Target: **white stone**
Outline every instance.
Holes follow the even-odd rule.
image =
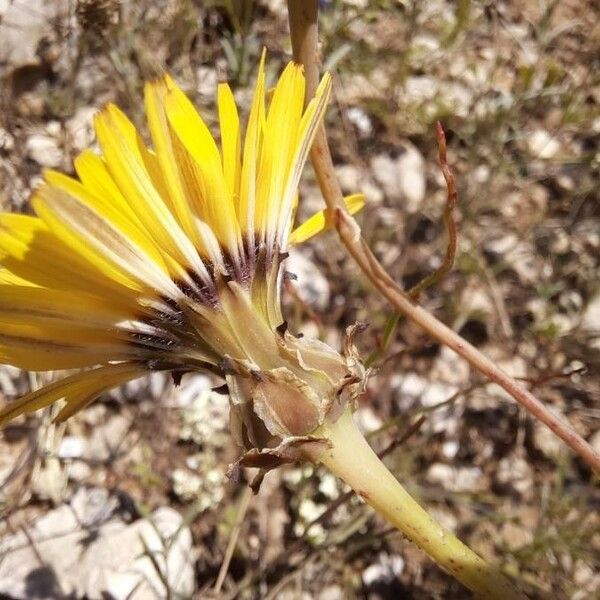
[[[509,233],[500,237],[489,238],[484,241],[484,248],[488,251],[498,255],[503,255],[513,250],[519,243],[519,239],[517,235],[513,233]]]
[[[62,126],[60,122],[56,120],[51,120],[46,123],[45,128],[46,133],[51,137],[58,138],[62,133]]]
[[[408,372],[403,376],[398,374],[398,387],[401,394],[409,396],[414,399],[418,399],[422,395],[428,384],[427,380],[412,372]],[[396,380],[394,377],[394,384]]]
[[[199,445],[208,444],[214,447],[226,443],[229,436],[228,432],[229,416],[229,396],[205,389],[199,392],[193,401],[182,410],[182,425],[179,436],[183,440],[190,440]]]
[[[412,144],[406,142],[402,145],[400,155],[395,159],[386,154],[376,155],[371,161],[371,168],[375,179],[382,187],[388,198],[401,202],[404,209],[411,213],[418,212],[425,197],[426,187],[425,162],[419,150]]]
[[[560,306],[564,308],[567,312],[572,313],[576,313],[581,311],[583,304],[583,300],[581,295],[578,291],[570,289],[572,290],[567,290],[561,294],[559,298],[559,302]],[[600,318],[600,309],[598,313],[598,318]],[[598,326],[600,329],[600,324]],[[599,303],[600,306],[600,300]]]
[[[293,274],[297,277],[296,281],[292,282],[300,298],[309,305],[317,310],[322,311],[328,307],[330,298],[330,287],[327,279],[322,273],[315,263],[302,252],[291,250],[290,256],[285,265],[285,269]]]
[[[378,558],[378,562],[370,565],[362,572],[362,578],[365,585],[368,586],[378,582],[390,583],[399,576],[403,572],[405,564],[404,560],[401,556],[395,555],[391,556],[385,553],[381,553]]]
[[[581,559],[577,559],[575,566],[573,580],[578,589],[575,593],[571,596],[572,600],[587,600],[591,598],[597,597],[597,593],[600,588],[600,573],[598,573],[597,565],[592,566]]]
[[[383,425],[383,421],[371,407],[367,406],[360,406],[355,414],[355,420],[359,428],[364,434],[378,429]]]
[[[442,448],[442,452],[445,457],[449,459],[455,458],[460,448],[460,444],[455,440],[448,440],[443,443]]]
[[[547,325],[550,325],[554,330],[558,336],[566,335],[572,331],[575,328],[576,324],[573,318],[568,315],[560,313],[555,313],[547,318]]]
[[[208,452],[193,470],[176,469],[172,476],[174,493],[184,502],[194,502],[199,512],[214,507],[220,503],[224,496],[226,480],[225,474]]]
[[[455,386],[445,384],[437,382],[433,382],[428,384],[428,385],[421,397],[421,402],[424,407],[434,407],[448,400],[457,392],[458,388]]]
[[[348,194],[358,193],[360,192],[364,194],[366,199],[367,204],[379,203],[384,199],[383,191],[376,185],[368,174],[364,171],[351,164],[344,164],[336,167],[336,174],[343,191]]]
[[[283,470],[282,474],[282,478],[285,482],[291,486],[296,486],[303,481],[309,477],[313,475],[314,469],[309,465],[302,465],[304,466],[293,468],[287,468]]]
[[[439,84],[438,80],[432,77],[424,76],[410,76],[406,78],[404,89],[401,93],[401,99],[405,102],[422,102],[434,98],[439,89]]]
[[[439,485],[445,489],[454,492],[478,492],[485,489],[485,483],[481,469],[477,467],[454,467],[441,463],[434,463],[428,469],[426,475],[427,480],[431,482]]]
[[[600,335],[600,294],[595,295],[587,305],[583,314],[580,327],[584,330],[591,332],[597,335]]]
[[[162,569],[162,576],[167,578],[172,593],[177,596],[190,597],[194,593],[195,583],[192,548],[192,536],[190,530],[184,523],[180,514],[168,507],[161,507],[152,514],[152,524],[147,520],[143,520],[139,527],[141,531],[140,536],[144,540],[146,548],[153,554]],[[161,581],[152,562],[146,555],[135,560],[134,570],[143,573],[146,581],[127,599],[134,600],[143,600],[149,597],[149,588],[153,589],[155,594],[164,594],[164,585]],[[169,547],[164,547],[166,541]]]
[[[469,380],[471,370],[469,364],[461,357],[448,347],[442,346],[439,355],[435,360],[430,373],[430,377],[441,381],[450,386],[461,386],[466,384]],[[447,399],[457,391],[455,387],[448,387],[444,390],[447,395]]]
[[[28,137],[25,146],[25,150],[28,157],[33,160],[41,166],[51,168],[56,168],[62,165],[63,154],[55,138],[44,134],[34,134]]]
[[[514,356],[510,358],[495,358],[495,364],[510,376],[517,379],[527,377],[527,363],[521,356]],[[513,403],[514,398],[503,388],[496,384],[491,382],[485,385],[485,396],[490,401],[494,403],[500,398]]]
[[[52,29],[57,16],[69,14],[69,2],[65,0],[28,0],[24,1],[0,0],[0,62],[9,64],[14,68],[25,65],[38,62],[37,51],[40,41],[44,38],[52,35]]]
[[[544,130],[538,129],[529,134],[527,141],[527,147],[532,156],[543,159],[550,159],[556,156],[560,150],[561,146],[559,142],[551,134]]]
[[[14,397],[19,393],[14,381],[19,377],[19,372],[15,371],[14,367],[7,365],[2,365],[0,368],[0,387],[4,398],[10,398]]]
[[[85,448],[85,442],[82,438],[75,436],[65,436],[61,441],[58,452],[59,458],[64,459],[82,458]]]
[[[533,483],[533,475],[531,467],[527,460],[521,456],[517,455],[509,455],[499,461],[496,471],[496,479],[499,484],[509,486],[513,488],[521,494],[525,494],[530,490]]]
[[[339,91],[342,99],[348,106],[362,101],[366,99],[389,99],[386,95],[386,91],[390,89],[391,84],[388,70],[381,68],[373,68],[368,74],[360,73],[349,74],[345,77],[344,84]]]
[[[503,259],[514,269],[523,283],[528,284],[537,284],[540,279],[540,274],[544,274],[543,268],[548,264],[544,262],[544,258],[539,256],[536,252],[531,243],[524,241],[519,243],[508,252],[503,255]]]
[[[472,171],[472,176],[474,180],[478,183],[484,183],[490,180],[491,172],[491,168],[487,165],[480,165]]]
[[[481,286],[481,284],[473,281],[468,283],[462,290],[460,296],[461,297],[460,304],[461,313],[467,315],[471,315],[475,313],[486,315],[494,314],[494,304],[487,290]]]
[[[328,585],[317,593],[316,600],[344,600],[346,597],[342,588],[336,585]]]
[[[65,465],[65,470],[69,480],[82,483],[88,480],[92,475],[92,469],[87,463],[77,460]]]
[[[316,520],[326,509],[326,504],[316,504],[311,498],[305,498],[300,501],[298,508],[299,518],[296,522],[294,528],[295,535],[299,537],[303,535],[307,525]],[[308,537],[315,543],[323,543],[326,538],[326,532],[323,526],[319,522],[311,527],[308,533]]]
[[[73,148],[78,151],[88,148],[94,142],[95,136],[93,126],[93,118],[97,111],[95,107],[80,107],[71,118],[67,120],[65,126]]]
[[[180,386],[176,388],[173,395],[175,404],[180,407],[185,407],[194,403],[198,396],[213,387],[213,383],[208,376],[201,374],[185,375]]]
[[[299,514],[302,519],[307,523],[311,522],[318,518],[326,509],[325,505],[321,504],[316,504],[311,498],[305,498],[300,501],[299,507]]]
[[[105,490],[82,490],[70,505],[65,504],[43,516],[26,533],[20,532],[0,539],[0,552],[3,556],[0,566],[0,593],[16,600],[27,600],[33,597],[43,600],[66,596],[86,597],[92,600],[101,600],[109,595],[116,600],[143,600],[163,596],[164,586],[152,562],[144,553],[144,545],[152,553],[174,596],[191,597],[195,589],[191,533],[178,512],[166,507],[160,508],[151,515],[152,522],[141,519],[129,525],[110,515],[117,500],[108,498]],[[45,567],[45,571],[40,571],[40,559]],[[31,546],[30,539],[35,545],[35,549]]]
[[[373,129],[371,120],[368,114],[360,107],[350,107],[346,112],[347,118],[356,128],[360,137],[366,138],[371,135]]]
[[[112,415],[104,422],[95,426],[89,439],[85,449],[85,458],[94,461],[105,461],[110,459],[122,444],[124,439],[128,433],[131,426],[131,420],[125,416],[117,413]]]
[[[332,499],[336,499],[339,495],[339,490],[338,479],[329,473],[325,473],[321,478],[318,488],[320,492],[324,494],[327,498]]]
[[[470,87],[458,82],[451,82],[445,84],[441,91],[443,103],[448,106],[454,115],[465,118],[469,116],[473,102],[473,94]]]
[[[282,18],[287,18],[287,5],[285,0],[266,0],[267,6],[271,12]]]
[[[12,135],[7,131],[4,128],[0,127],[0,151],[8,152],[14,149],[14,139]]]
[[[279,590],[277,596],[277,600],[314,600],[314,596],[306,591],[299,591],[293,587],[288,585],[285,589]]]
[[[216,69],[212,67],[201,65],[196,69],[197,86],[197,90],[200,95],[206,99],[213,99],[216,93],[218,81]]]
[[[70,506],[75,515],[79,524],[89,526],[93,526],[110,518],[113,513],[117,510],[119,504],[117,499],[113,496],[104,488],[80,488],[75,494],[70,501]]]
[[[153,372],[145,377],[145,382],[148,387],[149,393],[151,397],[151,405],[154,411],[156,407],[155,399],[162,399],[170,396],[172,391],[172,379],[168,374],[161,372]]]
[[[80,413],[79,412],[78,418],[86,424],[92,427],[100,426],[106,421],[107,409],[104,404],[96,402]]]
[[[566,453],[566,444],[544,424],[539,421],[535,420],[533,424],[533,442],[537,449],[548,458],[557,460]],[[547,406],[547,410],[556,414],[560,411],[553,410],[553,407]]]
[[[534,540],[533,532],[529,529],[525,527],[520,523],[508,520],[501,525],[500,533],[503,540],[511,550],[516,550],[530,544]]]
[[[39,498],[43,500],[49,500],[54,504],[58,504],[63,500],[68,480],[68,474],[63,468],[60,460],[55,456],[47,456],[33,472],[31,482],[31,491]],[[54,448],[50,449],[46,449],[54,452]]]
[[[437,51],[440,47],[440,41],[439,37],[423,33],[414,36],[412,40],[412,50],[416,49],[425,50],[429,53]]]
[[[564,190],[569,191],[573,191],[577,187],[578,183],[573,177],[567,174],[561,174],[556,177],[556,183]],[[564,232],[560,232],[565,234],[563,235],[568,238],[569,236]]]

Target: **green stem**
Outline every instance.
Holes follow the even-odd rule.
[[[384,465],[371,448],[354,423],[351,413],[348,409],[336,423],[323,425],[316,434],[330,439],[332,446],[320,459],[322,463],[354,489],[356,493],[390,523],[421,548],[465,586],[473,591],[478,597],[501,600],[513,600],[526,599],[525,595],[514,587],[497,569],[489,565],[451,533],[436,522],[410,495]]]

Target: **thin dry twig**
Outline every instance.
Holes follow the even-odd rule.
[[[569,379],[574,375],[587,373],[588,367],[584,365],[567,372],[558,372],[548,373],[536,378],[534,377],[518,377],[519,380],[529,383],[533,387],[537,387],[556,380]]]
[[[457,228],[454,216],[454,210],[457,204],[458,196],[453,173],[447,161],[447,146],[445,133],[441,122],[437,121],[436,125],[439,159],[440,166],[447,186],[447,199],[443,217],[448,237],[446,252],[443,262],[434,272],[424,278],[412,288],[408,292],[408,296],[412,299],[417,299],[421,292],[442,280],[453,268],[457,247]]]
[[[253,489],[247,486],[243,491],[238,510],[221,566],[217,578],[213,591],[217,594],[220,592],[223,585],[238,541],[241,528],[253,495]]]
[[[514,335],[514,331],[512,326],[506,306],[505,300],[497,280],[492,270],[488,265],[486,260],[481,254],[477,261],[483,275],[487,282],[490,292],[491,298],[496,310],[503,335],[508,339],[512,339]]]
[[[463,338],[413,301],[386,272],[362,237],[360,227],[346,209],[341,188],[336,176],[324,126],[320,126],[311,151],[311,159],[322,194],[326,203],[329,216],[347,250],[373,285],[390,303],[395,309],[420,326],[433,337],[453,350],[489,379],[499,385],[536,418],[545,424],[588,464],[596,474],[600,474],[600,456],[570,425],[550,411],[531,393]],[[317,86],[319,74],[317,58],[318,26],[318,0],[288,0],[289,16],[294,59],[304,65],[307,88],[307,100],[313,97]]]
[[[412,300],[416,300],[424,290],[440,282],[451,270],[455,261],[457,246],[457,229],[454,212],[458,199],[454,176],[447,162],[447,149],[445,132],[439,120],[436,125],[439,159],[440,164],[447,187],[447,198],[443,218],[445,225],[448,239],[445,256],[441,265],[432,273],[424,278],[409,290],[407,294]],[[366,359],[365,366],[369,367],[381,359],[388,349],[394,335],[402,313],[396,312],[387,319],[382,342]]]

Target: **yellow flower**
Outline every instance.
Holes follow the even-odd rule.
[[[364,385],[365,373],[351,342],[356,325],[346,333],[343,356],[319,341],[295,337],[288,332],[279,307],[282,267],[289,244],[303,241],[328,226],[326,215],[319,212],[293,232],[299,178],[316,130],[324,113],[330,91],[330,76],[323,77],[314,99],[304,108],[305,82],[301,66],[288,63],[276,86],[266,109],[264,57],[259,69],[255,93],[243,139],[236,105],[228,85],[218,86],[220,148],[189,100],[168,76],[145,86],[145,105],[152,142],[149,149],[132,124],[116,106],[110,105],[97,115],[95,125],[101,156],[85,150],[74,162],[78,180],[50,170],[32,199],[35,216],[0,214],[0,362],[32,370],[80,370],[0,408],[0,425],[23,413],[65,401],[57,420],[64,420],[93,401],[102,392],[153,371],[171,371],[175,380],[187,371],[209,370],[225,378],[229,392],[232,435],[246,452],[237,463],[261,469],[252,486],[258,486],[264,471],[285,462],[300,460],[320,461],[354,488],[372,506],[468,586],[488,597],[520,597],[511,586],[451,534],[436,524],[382,464],[353,423],[350,408]],[[364,205],[362,195],[346,199],[353,213]]]
[[[207,369],[226,377],[232,395],[237,438],[248,447],[263,447],[267,436],[305,435],[321,424],[348,385],[356,381],[355,366],[322,343],[300,340],[285,332],[280,307],[281,264],[290,243],[304,240],[328,226],[323,212],[316,215],[291,234],[296,209],[299,178],[316,129],[322,119],[330,92],[330,76],[324,75],[314,99],[304,108],[305,83],[302,68],[292,62],[286,67],[265,107],[264,56],[259,68],[254,97],[244,136],[233,95],[227,84],[218,85],[220,147],[190,101],[168,75],[145,86],[145,108],[153,146],[149,149],[131,122],[115,105],[109,105],[96,116],[95,127],[101,155],[84,150],[75,160],[77,179],[49,170],[31,200],[36,216],[0,214],[0,361],[33,371],[83,369],[5,406],[0,412],[0,424],[64,398],[65,404],[57,419],[64,420],[111,388],[156,369],[180,373]],[[363,204],[362,195],[348,198],[349,209],[356,212]]]

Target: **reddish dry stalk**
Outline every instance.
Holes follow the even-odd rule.
[[[412,300],[417,301],[424,290],[438,283],[452,270],[457,250],[457,228],[454,216],[454,210],[457,204],[458,197],[453,174],[447,162],[446,151],[446,136],[439,120],[436,125],[439,154],[439,160],[447,186],[447,198],[443,218],[445,223],[448,240],[444,259],[441,265],[432,273],[425,277],[406,292],[407,296]],[[379,348],[370,354],[365,361],[365,366],[370,367],[377,360],[381,359],[382,355],[387,349],[389,343],[395,332],[401,313],[396,312],[387,319],[384,338]]]
[[[518,383],[472,345],[432,315],[413,302],[388,274],[378,261],[362,237],[359,226],[346,209],[341,188],[337,180],[324,126],[320,126],[311,150],[311,158],[318,182],[329,213],[341,239],[348,251],[374,286],[390,303],[394,308],[419,325],[433,337],[453,350],[492,381],[500,386],[535,417],[546,425],[589,465],[596,474],[600,475],[600,457],[586,441],[568,424],[552,413],[532,394]],[[317,85],[319,72],[317,57],[318,33],[317,24],[318,0],[289,0],[288,3],[294,59],[304,65],[307,84],[307,100],[313,96]],[[444,148],[440,145],[440,161],[448,184],[449,167],[442,157]]]
[[[454,210],[457,204],[458,196],[455,184],[454,176],[447,162],[447,149],[445,132],[440,121],[436,122],[436,130],[438,143],[439,161],[442,172],[447,185],[447,199],[443,217],[446,228],[448,240],[445,257],[443,262],[438,269],[422,280],[412,288],[407,293],[410,298],[416,300],[421,292],[442,280],[451,270],[453,266],[456,254],[457,246],[457,229],[454,217]]]

